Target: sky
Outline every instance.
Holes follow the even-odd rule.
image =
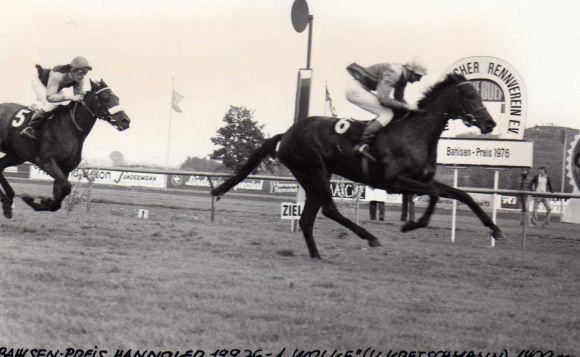
[[[188,156],[207,157],[214,149],[210,139],[223,124],[222,119],[230,105],[244,106],[254,111],[254,119],[264,126],[264,132],[270,136],[284,132],[293,122],[298,69],[306,67],[307,30],[298,34],[292,27],[290,16],[293,0],[87,0],[15,1],[1,0],[0,25],[0,102],[32,103],[35,97],[30,85],[36,62],[46,67],[69,63],[74,56],[85,56],[94,68],[87,76],[94,80],[103,79],[117,95],[132,121],[130,129],[120,133],[106,122],[98,122],[85,145],[83,156],[88,162],[107,163],[111,151],[120,151],[128,163],[165,166],[169,155],[169,167],[178,167]],[[310,12],[314,17],[311,66],[313,70],[310,115],[325,115],[325,89],[327,85],[338,115],[369,120],[373,116],[347,102],[343,95],[348,77],[344,67],[353,62],[366,65],[382,62],[404,62],[418,55],[430,71],[420,82],[407,87],[406,99],[416,101],[427,87],[437,82],[450,65],[463,58],[473,56],[494,56],[511,64],[521,76],[526,88],[528,100],[526,127],[549,124],[580,129],[580,82],[577,70],[580,63],[580,5],[577,1],[469,0],[307,0]],[[170,107],[172,87],[185,97],[180,104],[183,113],[173,112]]]

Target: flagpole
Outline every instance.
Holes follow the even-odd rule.
[[[169,123],[168,128],[167,143],[166,158],[165,167],[167,171],[169,168],[170,145],[171,136],[172,120],[173,102],[174,90],[175,92],[174,85],[174,78],[172,78],[172,87],[170,100],[169,113]]]
[[[327,85],[327,81],[325,81],[325,96],[324,113],[325,118],[327,115],[327,107],[329,106],[328,101],[328,94],[327,96],[328,90]]]

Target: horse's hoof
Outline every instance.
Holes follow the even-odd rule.
[[[52,198],[48,197],[45,197],[40,199],[40,204],[45,207],[49,208],[55,206],[55,202]]]
[[[497,241],[505,240],[505,237],[502,231],[500,230],[499,230],[492,233],[492,237]]]
[[[368,241],[368,245],[373,248],[382,246],[382,245],[379,240],[375,238],[376,239],[370,240]]]
[[[6,218],[11,219],[13,216],[12,211],[4,211],[3,213]]]
[[[408,222],[404,224],[401,228],[401,232],[407,232],[418,228],[418,223],[413,221],[408,221]]]
[[[34,198],[30,196],[21,196],[22,200],[29,204],[33,203],[34,202]]]

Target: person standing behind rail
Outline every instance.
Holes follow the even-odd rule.
[[[521,216],[520,225],[521,225],[525,224],[524,219],[525,215],[524,214],[527,210],[528,209],[527,204],[527,196],[518,196],[519,206],[520,204]],[[526,189],[528,185],[527,182],[528,181],[529,169],[525,168],[521,170],[519,189],[521,191],[527,190]],[[531,216],[530,218],[530,224],[531,222]]]
[[[538,175],[534,176],[529,185],[529,190],[541,193],[551,192],[552,193],[554,192],[545,166],[540,166],[538,170]],[[546,209],[546,217],[542,225],[546,226],[550,224],[550,220],[551,208],[549,200],[547,197],[534,197],[534,202],[532,216],[532,220],[531,225],[535,226],[537,221],[537,210],[541,202]]]

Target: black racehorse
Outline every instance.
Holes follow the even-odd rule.
[[[426,92],[418,104],[421,111],[410,113],[401,119],[393,121],[380,132],[371,146],[371,151],[377,162],[366,162],[353,152],[354,141],[345,134],[341,134],[346,126],[336,118],[310,117],[293,125],[288,131],[266,140],[237,173],[212,191],[212,195],[221,196],[247,176],[268,155],[276,156],[291,171],[305,191],[306,199],[299,222],[311,257],[320,258],[312,233],[316,215],[321,206],[323,214],[351,230],[373,247],[381,245],[376,237],[341,214],[332,200],[329,181],[332,173],[393,193],[429,195],[430,201],[422,217],[417,221],[407,221],[401,229],[407,231],[427,226],[439,197],[446,197],[458,200],[469,206],[486,227],[490,228],[495,239],[503,239],[503,233],[466,192],[435,181],[437,144],[449,118],[460,118],[468,125],[475,125],[484,133],[490,133],[496,124],[482,103],[481,98],[473,85],[460,75],[449,74]]]
[[[12,218],[12,204],[15,193],[3,174],[4,169],[28,161],[35,164],[54,179],[53,192],[53,198],[41,198],[38,202],[32,197],[26,196],[22,199],[36,211],[55,211],[59,209],[63,200],[71,191],[71,185],[68,179],[68,174],[80,164],[83,144],[98,118],[108,122],[120,131],[127,129],[131,121],[119,104],[119,99],[103,81],[95,82],[90,80],[91,89],[85,94],[83,101],[70,103],[54,110],[49,117],[45,119],[37,140],[18,135],[22,128],[31,118],[33,111],[27,107],[12,103],[6,103],[0,104],[0,150],[6,154],[0,160],[0,195],[4,217]]]

